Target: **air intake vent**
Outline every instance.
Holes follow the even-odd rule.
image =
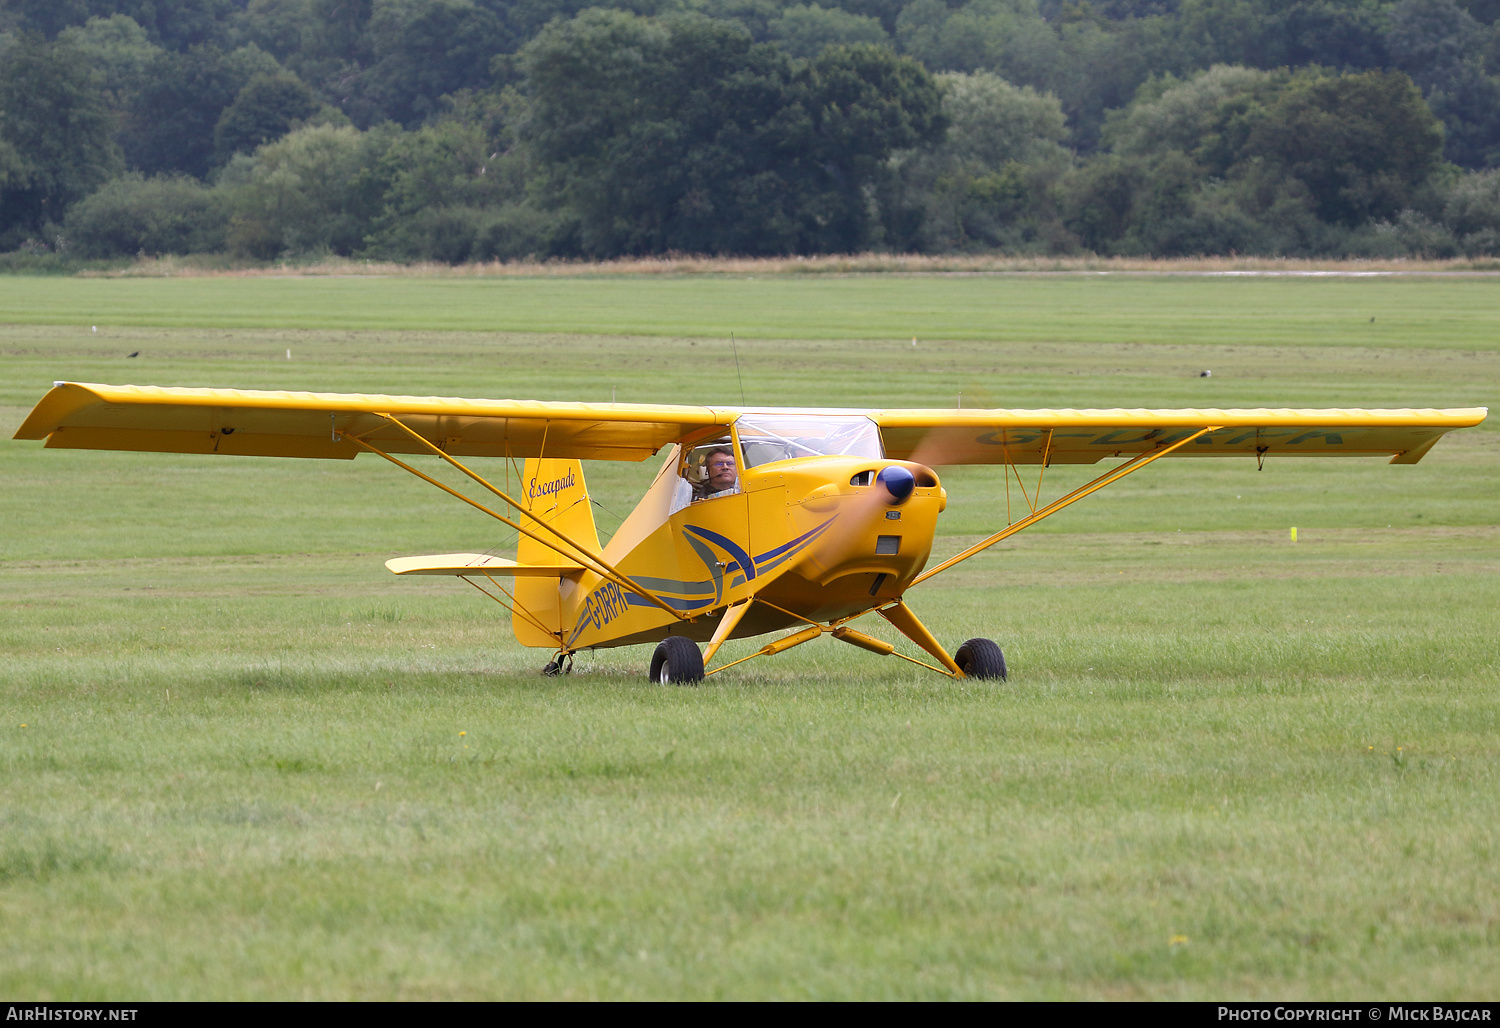
[[[896,535],[879,535],[877,539],[875,551],[876,555],[893,555],[898,553],[901,537]]]

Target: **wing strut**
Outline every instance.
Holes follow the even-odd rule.
[[[559,637],[560,633],[550,631],[543,623],[516,601],[513,595],[496,581],[493,576],[485,575],[486,579],[512,601],[508,604],[466,576],[459,576],[463,580],[482,593],[496,602],[509,612],[514,617],[523,617],[545,635]]]
[[[916,577],[910,584],[909,588],[969,558],[1100,489],[1136,471],[1157,459],[1205,435],[1218,430],[1219,426],[1210,426],[1197,431],[1171,444],[1135,457],[1031,514]]]
[[[672,608],[656,595],[628,578],[611,565],[547,524],[533,517],[536,524],[546,529],[578,553],[572,554],[509,518],[451,488],[351,433],[342,433],[349,440],[483,512],[570,560],[574,560],[625,589],[640,595],[678,619],[686,620],[689,616]],[[419,440],[434,452],[518,510],[530,516],[530,512],[508,496],[395,419],[385,415],[381,415]]]

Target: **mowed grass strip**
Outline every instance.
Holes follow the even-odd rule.
[[[1022,342],[1359,346],[1493,350],[1500,348],[1500,278],[1373,278],[1333,279],[1058,276],[936,276],[704,277],[376,278],[289,277],[72,279],[11,277],[0,281],[0,322],[24,324],[566,333],[785,339],[941,339]]]
[[[1498,839],[1493,574],[1306,579],[1278,576],[1236,546],[1201,562],[1252,577],[1194,584],[1140,565],[1126,582],[1105,581],[1086,553],[1055,563],[1068,584],[948,585],[923,596],[922,614],[949,633],[988,632],[1005,639],[1017,672],[1007,687],[954,683],[823,640],[687,691],[646,684],[642,649],[585,656],[570,679],[542,680],[482,608],[434,593],[365,586],[348,565],[276,567],[281,592],[237,595],[267,568],[208,566],[225,588],[211,597],[185,566],[153,577],[147,603],[125,603],[121,582],[142,583],[138,568],[98,567],[92,602],[74,585],[50,602],[7,601],[6,825],[0,867],[8,917],[0,981],[11,995],[87,998],[857,997],[861,998],[1487,996],[1494,982],[1500,897],[1489,869]],[[1426,541],[1455,564],[1474,549]]]
[[[646,684],[647,646],[584,655],[566,680],[535,674],[546,655],[515,646],[501,611],[457,582],[396,580],[380,564],[394,553],[506,547],[481,518],[379,465],[73,452],[7,443],[0,460],[0,889],[0,989],[22,998],[1494,998],[1500,975],[1500,799],[1496,556],[1497,436],[1490,428],[1453,435],[1413,468],[1368,461],[1166,461],[915,591],[910,602],[949,646],[980,634],[1001,640],[1014,672],[1007,686],[958,683],[824,639],[680,690]],[[1488,402],[1500,380],[1492,351],[1320,346],[1285,338],[1275,347],[951,342],[926,349],[890,339],[742,342],[747,392],[785,403],[947,406],[946,394],[1016,406],[1458,405]],[[731,350],[711,337],[118,327],[0,328],[0,416],[10,431],[53,378],[553,398],[737,402]],[[993,469],[944,469],[951,500],[936,550],[951,553],[1004,521],[1006,484]],[[606,534],[656,464],[588,468]],[[1445,296],[1412,293],[1423,344],[1443,334]],[[1101,469],[1053,469],[1047,495]]]

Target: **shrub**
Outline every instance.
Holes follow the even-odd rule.
[[[1466,255],[1471,257],[1500,255],[1500,169],[1466,175],[1460,179],[1449,194],[1443,213],[1443,221],[1458,240],[1458,247]]]
[[[223,249],[228,212],[221,197],[192,178],[173,176],[144,177],[133,172],[113,180],[69,209],[65,222],[65,234],[70,250],[81,257],[103,258],[138,254],[182,254]]]
[[[258,149],[253,159],[239,158],[227,165],[219,185],[231,201],[235,218],[228,239],[232,253],[269,259],[283,253],[308,254],[331,252],[347,256],[362,247],[381,205],[386,185],[375,171],[395,129],[378,129],[362,133],[352,127],[321,126],[305,127]]]
[[[487,212],[483,222],[477,228],[472,259],[514,260],[537,257],[569,256],[577,252],[577,220],[565,214],[547,211],[525,203],[509,205]]]
[[[454,264],[466,261],[515,260],[565,255],[571,252],[571,234],[575,224],[564,216],[522,203],[490,208],[458,206],[424,207],[405,216],[374,238],[366,254],[401,261],[435,261]]]

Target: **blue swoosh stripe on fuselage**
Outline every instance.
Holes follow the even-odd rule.
[[[812,538],[824,531],[836,518],[831,518],[793,540],[757,556],[755,560],[758,569],[760,569],[764,562],[794,548],[799,548],[812,540]]]
[[[688,595],[712,594],[714,590],[712,581],[688,582],[668,579],[637,576],[630,576],[630,581],[654,592],[665,591]],[[731,569],[726,568],[726,573]]]
[[[753,578],[755,574],[754,565],[748,553],[737,544],[721,534],[696,526],[683,526],[685,531],[702,539],[720,546],[736,560],[742,568],[746,569],[748,577]]]
[[[703,605],[702,601],[694,598],[683,599],[662,593],[677,593],[692,597],[713,594],[714,588],[713,581],[707,580],[691,583],[677,580],[631,576],[630,580],[657,593],[667,605],[677,610],[689,610]],[[824,531],[836,518],[832,518],[793,540],[753,558],[759,573],[778,566]],[[644,595],[627,591],[624,595],[628,606],[655,606]],[[741,571],[741,563],[738,559],[724,568],[725,578]],[[744,584],[745,578],[740,577],[729,584],[731,588]],[[701,529],[696,530],[706,535],[710,534]]]
[[[670,596],[662,596],[658,594],[665,604],[676,610],[689,610],[703,607],[707,601],[699,599],[681,599]],[[640,594],[632,592],[623,592],[628,606],[656,606],[653,602]]]
[[[827,521],[799,537],[754,558],[758,575],[777,566],[794,555],[817,535],[821,533],[834,519]],[[742,571],[740,562],[736,560],[727,565],[724,570],[725,577]],[[742,576],[731,583],[731,588],[741,585],[746,580]]]

